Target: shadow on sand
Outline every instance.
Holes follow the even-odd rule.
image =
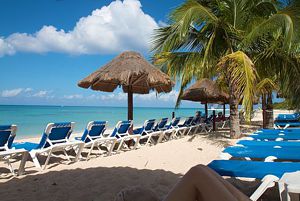
[[[163,198],[170,190],[182,175],[162,170],[142,170],[126,167],[112,167],[110,168],[99,167],[95,168],[81,169],[53,171],[42,174],[32,175],[28,175],[22,178],[14,178],[4,183],[0,183],[0,196],[2,201],[11,200],[34,201],[34,200],[45,201],[111,201],[119,191],[127,187],[138,186],[144,188],[152,189],[160,198]]]

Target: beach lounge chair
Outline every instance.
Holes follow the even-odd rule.
[[[125,142],[131,141],[132,140],[135,142],[134,145],[133,149],[136,149],[139,144],[139,142],[141,135],[139,134],[134,134],[129,133],[129,131],[132,127],[133,126],[133,122],[130,120],[126,121],[119,121],[112,132],[109,136],[111,138],[116,138],[116,142],[120,143],[119,144],[117,150],[116,148],[116,152],[119,152],[123,146],[126,146]]]
[[[191,124],[194,118],[195,117],[191,116],[189,118],[188,116],[182,124],[178,124],[178,128],[176,128],[177,132],[176,130],[177,134],[180,134],[180,136],[188,135],[189,133]]]
[[[253,140],[260,140],[269,141],[273,141],[296,140],[300,140],[300,133],[281,133],[277,134],[255,134],[247,135],[249,136],[242,139]]]
[[[160,137],[163,135],[163,131],[167,130],[166,129],[166,126],[168,122],[168,118],[163,118],[159,120],[153,130],[153,132],[152,132],[150,137],[149,137],[152,142],[157,144],[159,139],[163,137]],[[155,137],[157,137],[158,135],[158,140],[155,142],[154,138]]]
[[[272,162],[250,161],[228,160],[213,160],[208,166],[222,176],[239,177],[252,178],[259,179],[263,182],[261,184],[252,195],[250,199],[254,201],[259,199],[262,194],[269,188],[273,187],[275,184],[284,173],[299,171],[300,169],[300,163],[294,162]]]
[[[299,161],[300,159],[300,147],[294,147],[276,148],[268,146],[262,147],[263,146],[257,147],[245,147],[241,145],[239,146],[232,146],[225,148],[221,154],[221,159],[230,160],[228,159],[235,158],[244,158],[248,160],[255,159],[261,159],[265,161],[266,162],[271,162],[278,159],[282,161],[296,160]]]
[[[14,143],[13,146],[17,149],[22,148],[28,151],[34,163],[37,168],[42,169],[42,167],[38,159],[38,155],[46,155],[47,157],[46,161],[43,168],[45,170],[53,153],[62,151],[64,153],[68,160],[70,160],[69,154],[68,156],[67,151],[73,149],[77,151],[74,161],[78,161],[79,158],[84,145],[84,143],[80,141],[71,141],[70,136],[73,130],[74,126],[74,122],[65,122],[63,123],[49,123],[46,128],[41,138],[40,143],[32,143],[28,142],[20,143]]]
[[[176,117],[174,118],[173,118],[169,125],[166,126],[159,138],[157,142],[158,143],[162,142],[164,140],[170,140],[176,135],[178,131],[177,128],[178,130],[178,125],[180,121],[180,117]],[[166,135],[170,134],[169,135],[169,136]]]
[[[19,166],[18,175],[22,175],[24,173],[24,169],[26,161],[28,156],[28,152],[24,149],[20,149],[16,150],[17,149],[12,149],[12,144],[14,139],[16,135],[17,127],[16,125],[0,125],[0,161],[3,161],[7,163],[10,171],[15,176],[15,172],[13,167],[10,161],[10,159],[14,158],[17,156],[21,155],[22,157],[21,162]]]
[[[237,144],[242,145],[248,147],[272,147],[276,148],[295,147],[299,147],[300,149],[300,140],[299,142],[297,141],[264,141],[246,140],[241,140],[237,142]]]
[[[203,131],[207,129],[204,126],[205,123],[203,121],[203,123],[201,122],[200,124],[201,119],[201,116],[195,116],[191,122],[189,126],[189,129],[187,133],[189,134],[193,134],[198,133],[198,129],[201,128],[200,132],[202,132],[203,129]]]
[[[258,130],[255,132],[253,133],[256,134],[272,134],[287,133],[300,133],[300,129],[298,128],[289,128],[287,129],[262,129]]]
[[[138,128],[137,128],[133,130],[134,134],[139,134],[140,136],[140,140],[144,140],[143,139],[147,140],[145,144],[145,145],[149,145],[149,144],[151,140],[152,133],[154,132],[154,129],[156,121],[155,119],[149,119],[151,120],[146,120],[144,123],[142,127]]]
[[[104,144],[107,148],[108,149],[107,153],[108,157],[111,153],[117,141],[118,140],[114,137],[104,137],[104,133],[106,129],[107,125],[107,121],[90,121],[87,126],[81,138],[74,138],[83,142],[84,142],[84,148],[89,148],[87,159],[88,160],[92,152],[95,147],[100,151],[101,151],[100,146]]]

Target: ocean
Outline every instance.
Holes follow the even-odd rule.
[[[127,120],[127,107],[103,107],[81,106],[32,106],[10,105],[0,105],[0,125],[15,124],[18,126],[17,139],[22,139],[32,137],[39,137],[43,132],[47,124],[51,122],[64,122],[71,121],[75,122],[75,127],[74,132],[78,133],[83,131],[89,121],[98,120],[103,120],[108,121],[108,127],[112,129],[119,120]],[[134,126],[141,125],[147,119],[159,119],[165,117],[171,118],[172,112],[174,111],[176,115],[182,117],[193,116],[197,110],[204,112],[203,108],[180,108],[175,110],[174,108],[156,108],[134,107]]]

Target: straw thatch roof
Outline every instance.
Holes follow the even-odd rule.
[[[182,100],[187,100],[199,102],[204,103],[227,103],[229,99],[229,95],[225,92],[221,91],[215,82],[209,79],[203,79],[198,81],[190,87],[184,91],[181,97]]]
[[[89,88],[100,91],[111,92],[115,90],[118,86],[122,86],[124,92],[127,93],[130,86],[131,88],[131,93],[146,94],[153,90],[159,93],[164,92],[170,92],[174,84],[171,80],[169,76],[162,72],[144,59],[139,53],[131,51],[127,51],[119,55],[111,61],[84,79],[79,82],[78,86],[85,88]]]

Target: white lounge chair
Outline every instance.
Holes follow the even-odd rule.
[[[15,175],[15,171],[10,161],[10,159],[12,159],[20,155],[22,156],[21,162],[19,166],[18,175],[22,175],[24,173],[24,169],[26,161],[28,156],[28,152],[24,149],[13,149],[12,146],[13,141],[16,135],[17,127],[16,125],[0,125],[0,161],[3,161],[7,163],[10,171],[13,175]]]
[[[107,156],[110,156],[117,141],[118,140],[114,137],[106,137],[103,135],[106,129],[107,125],[107,121],[90,121],[87,126],[82,136],[83,137],[76,138],[74,139],[84,142],[84,148],[88,148],[89,149],[88,154],[86,158],[88,160],[92,152],[95,147],[100,151],[101,151],[100,147],[101,145],[105,145],[106,146],[108,150],[107,152]]]
[[[22,143],[15,143],[13,146],[18,149],[18,148],[22,148],[28,151],[36,167],[42,170],[42,168],[38,158],[39,155],[46,155],[47,157],[46,161],[44,165],[43,169],[45,169],[53,153],[63,151],[68,160],[70,160],[69,156],[66,151],[73,149],[77,151],[74,161],[78,161],[79,157],[84,146],[84,143],[80,141],[72,141],[69,139],[74,127],[74,122],[67,122],[65,123],[49,123],[46,128],[39,143],[32,143],[28,142]]]

